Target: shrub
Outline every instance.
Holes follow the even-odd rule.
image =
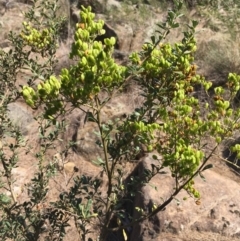
[[[173,44],[165,43],[165,39],[172,29],[179,27],[177,21],[182,3],[175,3],[175,10],[169,10],[166,22],[159,24],[158,37],[152,37],[150,42],[144,44],[140,52],[134,52],[129,56],[130,62],[128,66],[122,66],[116,63],[112,56],[116,39],[105,39],[103,43],[94,40],[100,34],[104,34],[103,21],[95,21],[91,8],[81,8],[81,22],[77,24],[71,51],[70,58],[76,60],[76,64],[67,69],[62,69],[60,77],[56,77],[53,72],[53,68],[56,63],[55,53],[62,20],[55,17],[56,5],[47,2],[40,12],[42,14],[41,23],[32,10],[26,15],[29,21],[23,23],[23,31],[19,34],[9,34],[14,48],[9,53],[1,52],[1,104],[1,138],[9,131],[16,142],[1,148],[2,177],[2,187],[10,191],[11,195],[1,194],[0,203],[2,215],[0,223],[0,237],[4,240],[38,240],[42,235],[47,240],[64,240],[66,229],[72,218],[82,240],[92,240],[90,236],[94,225],[99,227],[99,240],[106,240],[111,232],[121,231],[125,241],[128,235],[127,228],[151,217],[164,209],[183,188],[197,202],[200,198],[200,193],[194,186],[194,178],[198,175],[203,176],[202,172],[212,166],[207,163],[218,146],[239,129],[240,109],[232,109],[232,101],[240,87],[240,76],[230,73],[226,89],[219,87],[215,88],[213,100],[203,106],[194,95],[195,87],[201,85],[207,93],[212,84],[198,75],[194,63],[194,53],[197,49],[194,34],[197,21],[192,21],[181,42]],[[48,205],[44,212],[37,208],[46,198],[49,181],[56,171],[52,161],[46,155],[48,149],[55,148],[57,138],[66,128],[64,117],[75,109],[85,110],[84,106],[88,109],[85,120],[95,122],[98,128],[100,141],[96,144],[102,148],[105,158],[97,160],[107,178],[107,194],[101,193],[102,178],[96,178],[85,176],[75,176],[73,187],[59,195],[58,200]],[[24,141],[19,131],[14,127],[6,116],[7,105],[22,96],[30,107],[42,110],[42,114],[36,117],[39,123],[40,149],[35,155],[38,160],[38,170],[28,186],[29,199],[22,203],[17,202],[12,190],[14,185],[12,171],[18,162],[16,151]],[[134,219],[123,206],[129,198],[134,196],[142,186],[147,185],[154,176],[161,175],[162,169],[169,167],[175,184],[173,192],[166,200],[153,205],[152,209],[147,211],[135,206],[140,215],[139,219]],[[139,88],[144,99],[143,103],[123,120],[110,120],[106,123],[102,121],[102,111],[104,106],[133,79]],[[124,180],[124,171],[121,167],[124,162],[132,161],[143,150],[149,153],[158,163],[145,171],[141,177],[134,177]],[[19,90],[16,85],[16,76],[18,69],[29,68],[33,77]],[[46,219],[50,224],[51,228],[43,234]],[[67,143],[62,155],[68,150],[75,143]],[[231,149],[240,154],[238,145]],[[211,149],[207,146],[210,141],[215,143]],[[130,219],[130,224],[124,224],[124,218]],[[6,147],[12,155],[6,156]],[[43,62],[38,61],[41,56]],[[110,221],[117,220],[115,224]]]

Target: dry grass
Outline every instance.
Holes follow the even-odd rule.
[[[197,62],[201,68],[201,73],[203,74],[211,80],[223,82],[227,80],[227,76],[229,72],[233,72],[240,73],[240,62],[239,64],[240,51],[239,28],[237,16],[235,16],[238,9],[232,9],[229,11],[220,6],[224,5],[219,0],[219,9],[215,9],[209,6],[204,8],[199,8],[198,11],[197,19],[200,23],[197,29],[196,37],[198,44],[198,50],[196,54],[196,58]],[[234,21],[231,21],[233,17]]]
[[[201,68],[204,75],[211,79],[218,81],[227,80],[228,73],[233,72],[240,73],[240,64],[239,60],[240,56],[240,40],[234,41],[228,38],[225,34],[219,33],[215,34],[210,31],[206,31],[201,33],[203,33],[204,39],[199,38],[198,41],[199,42],[198,46],[198,50],[196,55],[196,59]]]

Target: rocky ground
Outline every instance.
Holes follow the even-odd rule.
[[[202,194],[201,203],[195,204],[191,198],[183,202],[184,191],[162,212],[156,216],[131,230],[128,241],[146,241],[150,240],[163,241],[229,241],[240,240],[240,177],[238,172],[234,171],[218,157],[214,157],[211,161],[216,167],[205,172],[206,182],[199,178],[195,179],[197,187]],[[84,1],[79,0],[78,4],[91,4],[98,17],[106,20],[105,30],[108,36],[115,36],[118,40],[118,46],[115,55],[119,62],[127,61],[127,54],[134,50],[139,50],[143,42],[149,39],[154,29],[155,23],[162,20],[166,13],[166,5],[143,5],[135,4],[128,6],[121,1],[111,0],[105,5],[105,1]],[[55,200],[59,192],[67,189],[71,183],[72,176],[76,174],[87,174],[93,176],[100,176],[100,169],[90,161],[103,154],[95,147],[96,137],[94,133],[95,126],[90,122],[83,126],[84,115],[80,111],[73,113],[68,117],[70,124],[64,139],[68,140],[75,136],[78,143],[76,151],[65,160],[58,160],[63,170],[51,181],[48,196],[48,200]],[[7,37],[8,31],[13,30],[18,31],[21,27],[21,23],[23,19],[23,11],[27,9],[31,3],[30,1],[0,1],[0,47],[7,51],[10,47]],[[158,203],[165,199],[172,190],[173,185],[170,177],[168,173],[153,178],[151,185],[144,187],[140,195],[136,197],[135,204],[146,209],[151,203]],[[34,112],[20,101],[9,106],[9,117],[19,125],[25,137],[32,145],[32,151],[37,148],[37,124],[34,118]],[[36,169],[36,165],[32,154],[26,156],[24,149],[20,154],[19,167],[14,170],[14,174],[18,181],[14,184],[14,191],[19,203],[26,198],[25,184],[27,184]],[[137,89],[133,88],[129,91],[116,97],[104,110],[105,119],[116,117],[131,111],[141,102]],[[206,27],[205,20],[202,20],[197,30],[197,35],[202,46],[208,41],[201,35],[211,36],[211,41],[218,38],[218,34],[212,35],[212,30]],[[66,42],[60,43],[61,47],[57,54],[60,61],[56,74],[61,67],[69,65],[67,54],[69,49],[70,40],[68,38]],[[73,23],[77,21],[78,11],[77,2],[70,4],[63,1],[61,11],[69,17]],[[140,162],[138,172],[140,173],[143,167],[149,165],[154,161],[146,155]],[[75,241],[75,235],[73,230],[69,227],[66,240]],[[188,16],[199,17],[199,13],[195,10],[189,10]],[[133,171],[133,165],[129,164],[125,168],[129,174]],[[203,63],[199,61],[200,72],[204,72]],[[179,39],[180,35],[178,31],[171,40]],[[54,155],[61,151],[61,145],[55,152],[49,154]],[[78,172],[74,174],[74,167],[77,167]],[[19,82],[24,82],[24,76],[22,76]],[[218,73],[211,75],[216,77]],[[202,56],[203,52],[197,55]],[[151,187],[156,186],[157,190]],[[7,142],[12,141],[7,138]]]

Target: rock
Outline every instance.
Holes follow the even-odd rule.
[[[111,10],[112,6],[113,7],[120,9],[122,7],[121,3],[118,2],[120,1],[114,0],[107,0],[107,1],[106,8],[109,10]],[[106,1],[106,0],[99,0],[99,2],[101,2],[104,6],[104,1]]]
[[[64,162],[66,161],[62,159],[64,158],[62,158],[60,153],[56,153],[58,154],[55,154],[53,160],[54,158],[54,163],[58,170],[60,171],[64,170],[67,174],[72,174],[76,170],[78,169],[75,164],[75,163],[70,161]]]
[[[113,53],[113,57],[118,60],[125,61],[127,61],[128,57],[128,54],[126,52],[118,51],[120,50],[115,50]]]
[[[73,151],[78,155],[84,158],[89,161],[97,161],[98,158],[103,158],[103,153],[102,149],[99,145],[100,141],[100,138],[98,134],[99,131],[96,123],[86,120],[86,114],[82,111],[75,111],[72,115],[68,117],[70,121],[70,125],[69,125],[64,138],[67,141],[72,141],[76,143],[73,147]],[[121,118],[125,114],[130,113],[134,106],[129,105],[130,101],[127,101],[127,96],[121,95],[116,98],[109,103],[103,108],[101,117],[103,123],[110,120],[114,121],[117,118]],[[131,96],[132,101],[134,97]]]
[[[78,112],[73,114],[69,119],[71,119],[70,124],[65,134],[64,140],[68,141],[72,141],[75,143],[73,147],[73,152],[80,156],[90,161],[97,160],[95,159],[102,156],[102,149],[96,145],[96,142],[100,140],[99,139],[96,134],[97,128],[96,124],[92,122],[86,122],[85,124],[85,113],[81,111]]]
[[[240,187],[239,183],[220,175],[212,170],[208,170],[203,173],[206,179],[206,183],[199,177],[195,178],[196,187],[200,192],[202,196],[201,203],[200,205],[196,205],[193,199],[189,197],[185,202],[183,199],[187,194],[183,189],[176,198],[180,202],[173,201],[167,206],[165,210],[159,213],[154,217],[134,227],[131,236],[131,241],[145,241],[150,239],[154,233],[155,237],[154,240],[158,241],[162,240],[160,235],[165,232],[176,234],[181,234],[181,232],[191,230],[209,232],[233,236],[240,237],[240,205],[239,201],[240,191]],[[151,186],[149,185],[142,188],[135,199],[135,205],[146,210],[154,203],[161,204],[161,200],[166,200],[172,193],[174,185],[174,181],[169,172],[168,173],[156,176],[151,180]],[[139,168],[140,173],[154,162],[150,157],[146,157],[142,162]],[[135,218],[137,217],[137,213],[135,211]],[[156,186],[157,190],[151,187]],[[152,233],[148,233],[150,229]]]
[[[73,20],[74,26],[75,28],[76,22],[77,24],[80,20],[80,10],[72,6],[70,8],[70,18],[72,22]]]
[[[27,168],[28,167],[15,167],[17,168],[13,168],[12,173],[13,176],[17,181],[13,183],[13,192],[15,196],[18,200],[21,199],[23,194],[26,190],[27,189],[25,185],[26,185],[29,180],[29,174],[32,172],[31,167]],[[10,193],[9,194],[10,196]]]
[[[54,157],[55,163],[57,167],[61,174],[66,174],[69,176],[73,176],[74,173],[79,176],[86,175],[86,176],[95,177],[102,175],[103,175],[101,166],[97,165],[80,155],[74,154],[76,153],[72,153],[65,159],[63,161],[59,153],[58,153],[54,155]]]
[[[3,0],[0,0],[0,13],[1,15],[0,16],[4,15],[7,10],[7,1]]]
[[[118,37],[120,45],[118,49],[124,52],[129,52],[131,49],[133,38],[134,34],[131,25],[122,23],[123,24],[116,24],[114,28],[115,31]]]
[[[103,5],[99,2],[101,1],[91,0],[78,0],[77,2],[77,6],[80,10],[82,5],[83,6],[86,8],[89,6],[91,6],[93,12],[96,13],[102,13],[103,11]]]
[[[4,49],[10,47],[11,43],[11,42],[7,40],[0,43],[0,48]]]
[[[28,131],[28,125],[34,121],[33,115],[31,114],[32,110],[28,107],[23,104],[19,103],[20,102],[16,102],[14,103],[10,103],[8,106],[8,115],[11,121],[19,127],[23,135],[27,135]]]
[[[75,163],[71,162],[68,162],[64,164],[63,167],[66,173],[71,174],[74,172],[77,172],[78,168],[76,167]]]
[[[115,31],[109,24],[105,23],[104,24],[103,29],[105,30],[105,34],[97,36],[96,39],[98,41],[102,41],[100,42],[104,43],[104,39],[107,38],[115,37],[116,39],[115,49],[120,49],[121,41],[120,43],[118,35]]]

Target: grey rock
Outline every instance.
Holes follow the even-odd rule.
[[[239,202],[240,190],[240,184],[224,176],[220,175],[212,170],[208,170],[203,173],[206,179],[205,183],[199,176],[195,180],[195,185],[197,190],[199,190],[202,196],[200,205],[196,205],[193,199],[189,198],[185,201],[182,199],[188,194],[183,190],[176,196],[177,202],[173,200],[165,209],[154,217],[134,227],[130,241],[135,241],[140,240],[145,241],[150,240],[152,236],[152,231],[150,234],[147,230],[154,230],[157,237],[153,239],[157,241],[162,240],[160,235],[166,232],[174,235],[179,234],[183,231],[191,230],[201,232],[209,232],[229,236],[238,236],[240,232],[240,206]],[[141,188],[140,192],[135,199],[135,205],[146,210],[154,203],[158,205],[160,204],[170,196],[173,191],[174,185],[174,181],[169,172],[167,174],[163,174],[156,176],[151,180],[151,184]],[[144,159],[139,167],[139,173],[145,169],[143,168],[149,168],[151,164],[156,162],[149,157],[144,158]],[[157,190],[156,190],[151,186],[156,186]],[[137,212],[133,218],[137,218]]]
[[[14,103],[10,103],[8,106],[8,115],[11,121],[19,127],[22,132],[22,134],[26,135],[28,132],[28,125],[34,121],[33,115],[31,113],[31,109],[20,103],[16,102]]]

